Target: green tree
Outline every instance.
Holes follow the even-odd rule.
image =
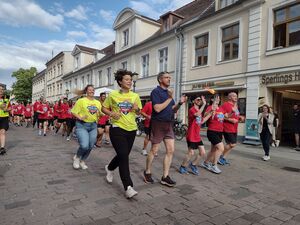
[[[37,71],[38,70],[34,67],[29,68],[31,69],[26,69],[20,68],[19,70],[12,73],[12,77],[14,77],[16,78],[16,82],[13,83],[12,88],[12,93],[14,94],[17,101],[21,101],[24,102],[28,100],[28,99],[31,100],[32,96],[32,79],[36,73]]]

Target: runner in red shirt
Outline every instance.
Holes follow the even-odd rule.
[[[201,96],[201,99],[200,97],[196,97],[193,101],[193,106],[189,109],[188,116],[188,128],[186,138],[188,149],[188,151],[178,171],[182,174],[188,174],[187,166],[188,167],[189,166],[191,170],[191,172],[195,175],[199,175],[199,171],[197,167],[198,163],[199,165],[200,158],[205,156],[205,149],[200,134],[201,125],[207,121],[211,116],[211,113],[207,114],[203,119],[202,117],[202,113],[206,104],[205,96]],[[198,153],[195,158],[192,162],[191,159],[195,153],[193,151],[197,149],[199,150],[199,155]]]
[[[30,127],[29,126],[29,122],[30,124],[33,114],[33,108],[31,104],[29,103],[31,102],[28,102],[25,108],[23,115],[25,119],[26,128]]]
[[[15,112],[16,122],[17,126],[22,126],[21,122],[22,120],[22,119],[25,109],[24,105],[21,103],[17,103],[16,107],[15,108]]]
[[[50,103],[49,105],[48,120],[48,127],[51,132],[54,128],[54,108],[53,103]]]
[[[67,104],[68,106],[68,110],[65,115],[66,120],[67,134],[67,141],[70,141],[71,139],[71,134],[76,123],[76,120],[71,112],[71,111],[73,107],[73,105],[74,105],[72,100],[69,100]]]
[[[98,130],[97,142],[96,142],[95,146],[99,148],[100,147],[101,147],[103,136],[104,133],[105,137],[104,143],[106,144],[110,144],[110,138],[109,133],[110,125],[109,116],[108,116],[104,114],[99,118],[97,126]],[[104,92],[102,93],[100,93],[100,97],[99,100],[101,104],[102,105],[106,98],[106,93]]]
[[[47,129],[49,116],[49,111],[50,109],[48,103],[47,103],[45,98],[42,98],[42,102],[39,106],[38,110],[36,111],[40,114],[38,115],[39,127],[39,136],[41,136],[43,131],[43,135],[46,136]]]
[[[141,114],[145,117],[144,124],[144,130],[146,135],[144,141],[144,143],[142,151],[142,155],[147,156],[147,146],[149,142],[150,134],[150,124],[152,112],[152,101],[150,101],[146,103],[141,112]]]
[[[206,160],[201,164],[201,166],[210,171],[219,175],[222,171],[218,168],[217,163],[220,156],[223,152],[224,150],[224,146],[222,141],[223,131],[224,113],[223,109],[219,106],[220,99],[219,96],[215,96],[212,100],[212,105],[207,108],[205,115],[209,113],[213,114],[212,115],[208,122],[207,137],[208,139],[211,143],[211,149],[207,156]]]
[[[34,112],[33,119],[33,128],[34,128],[36,123],[37,123],[39,127],[38,116],[38,111],[37,113],[40,103],[41,105],[41,99],[43,98],[38,99],[40,100],[36,100],[36,101],[33,105],[33,114]]]
[[[57,104],[56,109],[57,120],[56,127],[55,135],[56,134],[57,134],[61,127],[62,124],[63,126],[63,130],[62,135],[63,137],[66,131],[66,113],[67,113],[69,108],[67,102],[67,98],[64,98],[62,103],[61,99]]]
[[[229,164],[228,160],[225,159],[233,148],[236,146],[237,140],[238,123],[241,119],[237,104],[238,98],[237,94],[234,92],[230,92],[228,95],[228,101],[223,104],[222,107],[224,111],[225,115],[224,126],[223,133],[226,144],[224,150],[223,155],[221,155],[218,161],[219,164],[224,165]]]

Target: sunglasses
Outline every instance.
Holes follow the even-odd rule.
[[[200,98],[196,98],[195,101],[201,101],[201,99]]]

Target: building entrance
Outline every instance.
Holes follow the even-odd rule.
[[[290,147],[295,146],[295,141],[293,129],[294,125],[293,114],[293,105],[296,104],[300,105],[300,86],[295,86],[291,87],[277,88],[273,90],[273,104],[274,112],[278,114],[279,118],[279,127],[277,131],[277,139],[281,140],[281,145],[292,146]]]

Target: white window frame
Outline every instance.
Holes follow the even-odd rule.
[[[236,19],[220,25],[218,27],[218,33],[217,52],[217,60],[216,64],[230,63],[231,62],[240,61],[242,60],[243,40],[243,28],[244,30],[243,22],[242,18],[238,18]],[[223,61],[222,58],[223,49],[222,42],[222,29],[228,26],[239,23],[239,49],[238,58],[230,60]]]
[[[106,71],[107,73],[106,72],[107,78],[107,86],[108,86],[112,85],[113,81],[112,83],[112,68],[111,67],[107,67]]]
[[[292,47],[278,48],[274,48],[274,31],[273,27],[274,21],[274,12],[275,10],[292,4],[298,2],[295,0],[286,0],[285,2],[281,2],[269,8],[268,15],[267,42],[266,56],[277,54],[300,50],[300,45],[290,46]]]
[[[238,1],[239,0],[219,0],[219,9],[221,9],[231,5]],[[224,6],[222,6],[222,2],[225,2]]]
[[[100,88],[103,84],[103,79],[102,70],[99,70],[98,73],[98,85]]]
[[[211,60],[210,54],[211,52],[211,30],[209,29],[210,30],[205,30],[202,32],[194,35],[192,41],[193,39],[192,46],[193,46],[192,53],[192,57],[193,57],[191,61],[191,68],[197,68],[206,67],[210,66]],[[206,34],[208,34],[208,60],[206,65],[198,66],[196,66],[195,55],[196,38]]]
[[[85,86],[85,77],[83,75],[81,78],[81,88],[82,90]]]
[[[126,29],[122,31],[122,47],[127,47],[129,44],[129,28],[126,28]]]
[[[74,88],[77,88],[77,78],[75,78],[74,81]]]
[[[148,77],[149,75],[149,71],[150,57],[149,53],[146,54],[141,56],[141,71],[142,77]],[[146,60],[144,64],[144,58],[145,56],[147,60]]]
[[[168,63],[169,59],[168,61],[169,57],[169,50],[167,46],[159,49],[158,50],[158,72],[163,72],[164,71],[168,71],[168,67],[169,67]],[[167,67],[162,69],[164,70],[161,71],[160,68],[160,58],[161,60],[160,56],[160,52],[163,51],[164,51],[167,50],[167,57],[166,57],[167,59],[165,63],[165,55],[162,57],[164,58],[163,61],[164,66],[165,66]]]
[[[75,69],[79,68],[79,56],[75,56]]]
[[[128,65],[127,61],[123,61],[121,64],[122,69],[127,70],[128,66]]]

